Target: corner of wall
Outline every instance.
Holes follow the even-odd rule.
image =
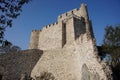
[[[38,45],[39,37],[39,33],[42,31],[40,30],[32,30],[30,41],[29,49],[38,49]]]

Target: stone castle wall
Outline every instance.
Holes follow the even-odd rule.
[[[63,30],[62,32],[63,28],[62,30],[63,26],[62,28],[63,24],[62,21],[60,21],[46,26],[45,27],[44,26],[42,30],[33,30],[31,34],[30,44],[29,49],[39,49],[46,50],[53,49],[62,48],[62,38]]]
[[[10,53],[0,55],[0,77],[1,75],[0,80],[21,80],[20,78],[22,77],[21,75],[23,74],[27,74],[25,75],[30,76],[32,70],[38,61],[41,56],[42,56],[43,52],[44,51],[38,50],[34,49],[36,50],[28,50],[16,52],[8,52]],[[2,79],[1,78],[2,76]]]
[[[58,21],[64,20],[65,19],[72,14],[74,14],[80,17],[84,17],[86,20],[89,19],[87,11],[87,6],[85,4],[81,4],[81,7],[79,9],[77,8],[74,9],[62,14],[58,16]]]
[[[52,25],[46,26],[48,27],[43,27],[42,31],[39,33],[39,39],[38,48],[44,50],[56,49],[59,48],[57,49],[62,48],[62,23],[60,22]]]
[[[33,30],[31,34],[30,41],[30,43],[29,48],[32,49],[37,49],[38,47],[39,40],[39,36],[40,30]]]
[[[50,27],[46,29],[43,28],[42,33],[39,34],[39,43],[38,48],[43,50],[43,55],[39,60],[35,67],[33,69],[31,73],[31,76],[34,78],[40,76],[43,72],[47,72],[52,73],[56,80],[111,80],[111,72],[108,67],[108,72],[103,69],[103,65],[101,63],[100,58],[98,55],[98,53],[96,45],[95,40],[92,29],[92,24],[88,16],[86,5],[82,4],[80,8],[81,9],[75,9],[66,13],[62,14],[63,15],[58,16],[58,24],[55,26]],[[108,74],[109,76],[109,77],[107,76]],[[43,42],[40,42],[41,41]]]
[[[35,67],[33,69],[31,73],[31,76],[34,78],[39,76],[44,72],[48,72],[52,74],[55,78],[57,80],[111,80],[106,74],[101,63],[99,56],[97,54],[97,49],[95,44],[94,39],[88,39],[86,34],[83,34],[83,41],[79,42],[80,43],[72,42],[75,44],[65,46],[64,48],[55,50],[45,50],[43,55],[39,60]],[[88,66],[86,70],[90,73],[85,73],[84,75],[84,65]],[[111,74],[109,70],[109,73],[111,76],[112,72]],[[83,79],[86,78],[88,79]]]
[[[31,34],[31,38],[30,41],[29,49],[37,49],[35,48],[45,50],[55,49],[59,49],[63,47],[66,42],[69,43],[69,40],[74,39],[77,34],[80,31],[84,31],[82,30],[83,27],[82,26],[82,21],[76,22],[79,24],[79,22],[81,23],[80,26],[79,26],[79,31],[77,31],[78,32],[75,31],[73,25],[74,27],[74,23],[72,23],[73,21],[70,22],[70,18],[74,16],[78,18],[78,17],[81,18],[83,17],[85,20],[86,21],[88,20],[88,14],[85,12],[87,12],[85,8],[87,7],[82,4],[80,8],[81,9],[77,9],[77,8],[70,11],[59,16],[58,17],[58,22],[48,25],[42,28],[44,29],[40,30],[33,30]],[[69,39],[69,37],[72,35],[69,35],[70,31],[70,30],[74,30],[72,31],[73,35],[72,33],[73,38]],[[77,30],[77,26],[76,25],[76,30]],[[80,28],[81,26],[82,28],[81,29]],[[86,16],[87,18],[85,18]],[[85,28],[85,25],[84,26]]]

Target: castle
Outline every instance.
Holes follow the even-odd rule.
[[[103,67],[103,66],[98,55],[98,51],[96,45],[94,35],[92,29],[92,24],[90,19],[89,18],[88,14],[87,7],[85,4],[81,4],[81,5],[80,9],[74,9],[70,11],[59,16],[58,17],[58,22],[45,26],[42,30],[33,30],[31,36],[30,44],[29,49],[38,49],[43,50],[43,56],[39,60],[36,65],[33,69],[31,73],[31,77],[40,76],[42,72],[49,72],[53,74],[55,76],[56,80],[106,80],[111,79],[107,76],[109,75],[110,77],[111,73],[110,74],[109,69],[107,68],[109,70],[104,70]],[[84,74],[87,74],[88,72],[89,74],[85,76]],[[105,71],[108,71],[107,74]]]
[[[80,40],[85,38],[82,38],[84,34],[89,35],[86,37],[93,38],[94,38],[93,34],[91,21],[89,19],[88,13],[85,4],[82,4],[80,8],[81,9],[77,9],[77,8],[70,11],[59,16],[58,17],[58,21],[52,24],[48,25],[42,28],[44,29],[40,30],[33,30],[31,36],[29,49],[37,49],[46,50],[57,49],[61,49],[66,45],[68,45],[74,42],[77,42],[78,44],[83,43],[81,42],[85,40]]]
[[[31,34],[29,49],[30,50],[19,52],[19,54],[15,54],[1,55],[0,58],[0,75],[4,75],[3,76],[2,80],[8,80],[6,79],[13,80],[17,80],[21,77],[17,77],[24,73],[26,73],[36,80],[39,80],[40,76],[43,76],[43,73],[50,73],[50,79],[48,80],[112,80],[112,73],[110,69],[106,64],[106,63],[101,61],[100,57],[98,56],[98,52],[94,36],[92,29],[92,23],[88,15],[87,7],[85,4],[81,4],[80,8],[78,9],[74,9],[70,11],[59,16],[58,17],[58,21],[52,24],[46,26],[41,30],[33,30]],[[8,62],[13,65],[7,65]]]

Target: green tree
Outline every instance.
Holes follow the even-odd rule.
[[[114,66],[119,62],[120,54],[120,25],[115,25],[114,27],[112,26],[107,26],[105,29],[105,33],[103,42],[102,47],[103,52],[111,55],[112,59],[112,65]]]
[[[0,47],[0,54],[2,54],[10,52],[17,52],[21,50],[21,48],[20,47],[15,45],[9,44],[10,45]]]
[[[4,33],[7,27],[12,27],[12,23],[13,19],[15,19],[19,16],[21,11],[22,11],[22,6],[30,1],[31,0],[0,0],[0,46],[8,45],[10,43],[8,41],[4,39]]]
[[[120,80],[120,25],[116,25],[114,26],[107,26],[105,29],[105,33],[103,42],[102,47],[102,53],[105,54],[110,54],[112,58],[112,59],[111,63],[112,61],[111,65],[113,73],[113,76],[114,80]]]

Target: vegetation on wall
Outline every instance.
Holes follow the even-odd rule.
[[[0,54],[8,53],[9,52],[17,52],[21,50],[22,49],[18,46],[10,44],[10,45],[0,47]]]

